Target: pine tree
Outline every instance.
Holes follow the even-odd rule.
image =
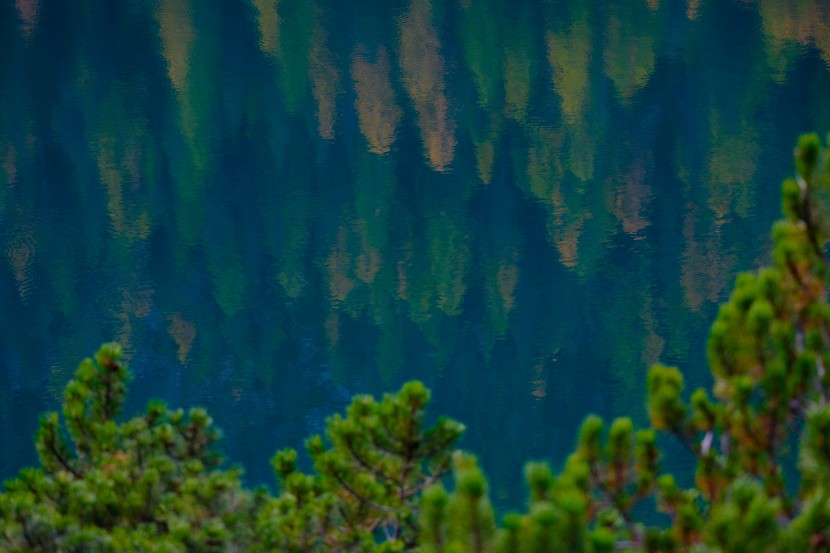
[[[313,436],[305,443],[314,463],[315,474],[307,475],[297,471],[295,450],[285,450],[278,453],[273,462],[282,492],[265,511],[259,525],[269,536],[264,545],[266,549],[342,551],[371,550],[380,542],[386,550],[414,549],[419,531],[417,522],[421,494],[449,471],[451,447],[464,430],[463,424],[441,417],[430,429],[424,426],[425,409],[429,403],[430,393],[420,382],[409,382],[396,394],[386,394],[380,402],[369,396],[355,396],[344,416],[337,414],[327,419],[325,437]]]
[[[104,344],[93,359],[84,360],[65,390],[62,417],[53,412],[42,417],[36,441],[41,467],[22,469],[0,495],[0,550],[14,552],[156,552],[215,551],[493,553],[596,553],[620,550],[648,552],[777,552],[830,551],[830,374],[830,306],[826,300],[830,268],[825,251],[830,235],[830,155],[816,134],[802,136],[795,151],[796,176],[782,185],[784,219],[774,225],[772,265],[755,273],[741,274],[711,329],[708,352],[714,383],[711,393],[699,388],[686,399],[680,370],[658,364],[650,369],[646,384],[651,428],[636,430],[630,418],[618,418],[608,425],[595,415],[585,418],[574,450],[558,474],[546,463],[528,463],[524,470],[529,492],[526,512],[506,514],[499,525],[488,497],[487,481],[474,456],[451,450],[465,427],[444,417],[428,428],[425,422],[430,391],[415,381],[379,400],[357,395],[345,412],[328,418],[324,436],[313,436],[305,443],[313,465],[311,473],[300,471],[296,450],[280,450],[272,460],[279,487],[277,496],[241,487],[239,469],[225,469],[215,447],[220,435],[203,409],[171,410],[161,402],[150,402],[144,414],[118,422],[129,376],[117,344]],[[683,490],[672,475],[661,473],[658,433],[668,434],[683,443],[696,460],[695,487]],[[666,522],[647,524],[637,518],[651,506],[664,515]],[[452,470],[454,485],[448,491],[444,476]]]
[[[616,419],[607,429],[600,418],[591,415],[583,423],[575,450],[556,477],[547,464],[532,463],[525,467],[530,496],[527,513],[506,515],[502,527],[479,538],[486,546],[459,550],[512,552],[605,551],[706,551],[751,552],[774,551],[830,551],[830,406],[828,400],[830,349],[830,307],[827,302],[827,285],[830,272],[825,248],[830,236],[830,155],[816,134],[801,136],[795,151],[796,176],[784,182],[782,190],[784,218],[773,226],[772,265],[757,272],[739,275],[730,298],[721,308],[709,334],[708,355],[714,381],[712,395],[698,388],[686,402],[682,374],[676,367],[652,366],[647,378],[648,412],[653,428],[635,431],[629,418]],[[660,473],[656,431],[668,433],[686,445],[697,461],[694,489],[680,490],[673,475]],[[459,478],[454,492],[430,492],[424,496],[424,512],[430,513],[426,550],[436,550],[453,531],[437,532],[441,525],[438,508],[470,493]],[[635,519],[635,506],[651,502],[669,517],[669,524],[649,526]],[[458,532],[463,523],[452,523]]]
[[[150,402],[144,414],[122,422],[116,420],[124,401],[129,371],[120,361],[121,349],[117,344],[103,344],[93,359],[84,360],[65,390],[62,419],[56,412],[43,415],[35,442],[41,466],[22,470],[18,477],[6,483],[6,492],[0,495],[0,550],[15,552],[227,551],[247,549],[254,536],[247,521],[254,516],[262,499],[261,494],[242,489],[239,469],[221,470],[221,459],[213,447],[220,436],[204,409],[170,410],[161,402]]]

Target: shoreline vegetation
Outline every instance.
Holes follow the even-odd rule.
[[[783,218],[774,225],[771,264],[759,271],[738,276],[730,299],[722,305],[710,333],[708,352],[714,387],[686,394],[679,369],[658,365],[651,368],[646,384],[651,428],[637,430],[629,417],[606,423],[594,415],[584,420],[575,449],[557,474],[548,463],[532,462],[524,466],[529,498],[525,512],[507,514],[498,521],[488,498],[487,480],[473,455],[453,449],[465,426],[441,417],[430,427],[425,422],[430,393],[419,381],[378,399],[357,395],[345,412],[327,418],[325,434],[305,441],[314,469],[306,474],[298,468],[296,450],[281,450],[272,458],[279,493],[242,487],[239,468],[225,468],[216,447],[221,437],[205,409],[175,410],[160,402],[150,402],[144,413],[128,419],[119,416],[130,377],[117,344],[104,344],[92,359],[84,360],[65,389],[62,413],[44,414],[35,440],[41,466],[22,469],[0,495],[0,549],[11,552],[358,551],[488,552],[723,551],[830,551],[830,306],[826,300],[830,268],[825,250],[830,234],[830,156],[816,133],[800,137],[795,152],[796,174],[782,186]],[[659,433],[674,436],[696,459],[695,486],[685,490],[660,465]],[[641,513],[656,508],[665,522],[654,526],[640,521]]]

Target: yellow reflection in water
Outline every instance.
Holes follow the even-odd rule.
[[[101,132],[96,138],[91,148],[95,154],[100,178],[107,192],[107,211],[110,217],[113,232],[117,235],[122,236],[130,242],[147,239],[150,232],[150,218],[146,206],[130,206],[125,197],[125,188],[135,190],[140,186],[139,167],[141,152],[138,144],[139,136],[128,136],[124,143],[119,143],[118,138],[106,132]]]
[[[275,58],[280,58],[280,20],[278,10],[279,4],[279,0],[252,0],[257,12],[257,20],[260,36],[260,47],[263,52]]]
[[[338,238],[336,244],[334,245],[326,262],[326,266],[328,274],[329,288],[332,299],[337,302],[343,302],[356,285],[355,280],[351,278],[351,261],[347,247],[347,240],[348,232],[346,228],[341,226],[338,232]]]
[[[414,255],[412,242],[408,240],[402,249],[401,247],[401,257],[396,264],[397,276],[397,284],[396,291],[399,298],[407,302],[411,297],[411,274],[413,271],[413,264],[412,259]]]
[[[648,81],[655,67],[655,39],[649,32],[647,22],[633,15],[621,18],[614,16],[610,18],[606,34],[607,40],[603,58],[605,74],[611,79],[623,103],[628,102]]]
[[[111,313],[118,322],[118,329],[115,334],[115,340],[124,346],[125,358],[128,362],[132,350],[133,320],[146,318],[153,311],[153,298],[155,291],[148,285],[137,282],[137,274],[130,275],[131,283],[119,289],[120,301],[116,300],[112,305]]]
[[[476,144],[475,149],[477,173],[482,182],[486,184],[489,184],[492,178],[492,171],[495,155],[495,150],[493,142],[490,139]]]
[[[583,182],[590,181],[594,175],[594,166],[597,137],[588,126],[586,123],[581,122],[578,124],[565,127],[569,146],[568,149],[567,168],[578,178]]]
[[[208,162],[206,147],[212,134],[203,127],[209,123],[204,112],[210,92],[204,84],[200,87],[193,84],[193,46],[196,36],[190,0],[161,0],[157,14],[163,54],[168,66],[168,73],[178,99],[181,129],[188,145],[190,153],[189,163],[178,163],[190,171],[194,169],[198,172],[204,169]],[[180,185],[189,189],[198,182],[190,176],[184,178]]]
[[[324,323],[325,334],[326,334],[328,346],[333,349],[337,347],[340,339],[340,326],[338,311],[332,310],[329,314]]]
[[[312,82],[312,92],[317,105],[318,132],[323,139],[334,139],[334,126],[336,118],[336,98],[340,85],[340,77],[335,64],[335,57],[332,51],[326,47],[327,33],[323,27],[318,24],[315,28],[312,38],[312,44],[309,54],[310,77]]]
[[[561,208],[563,203],[561,191],[562,169],[559,153],[562,142],[562,135],[549,129],[539,128],[531,136],[531,143],[528,149],[527,160],[527,169],[530,191],[533,195],[547,205],[551,205]]]
[[[561,264],[571,269],[579,264],[579,242],[583,231],[584,221],[591,214],[584,212],[579,203],[579,193],[576,189],[563,190],[563,166],[560,153],[565,135],[561,132],[539,128],[532,136],[532,141],[527,154],[527,173],[529,192],[550,209],[548,221],[548,238],[558,251]],[[570,133],[571,147],[568,157],[568,168],[578,176],[588,177],[593,171],[593,155],[591,151],[581,155],[581,160],[574,152],[575,146],[573,140],[580,136],[587,136],[583,129],[584,125],[580,123],[576,125],[566,125],[565,129]]]
[[[719,222],[724,222],[730,219],[733,211],[742,217],[748,216],[753,201],[752,196],[753,189],[752,184],[760,151],[754,130],[750,124],[743,124],[733,133],[721,132],[716,118],[713,120],[713,141],[709,156],[706,183],[709,197],[708,204]]]
[[[594,137],[585,118],[585,109],[588,101],[590,80],[588,71],[592,49],[591,44],[591,29],[584,17],[573,24],[568,32],[548,32],[546,36],[547,56],[552,70],[554,90],[561,99],[564,139],[567,144],[567,154],[566,168],[583,181],[592,180],[594,171]],[[566,250],[572,250],[573,240],[568,240]]]
[[[695,204],[688,204],[684,214],[683,229],[685,247],[681,263],[681,284],[683,288],[686,305],[693,311],[698,311],[705,302],[715,303],[720,300],[735,270],[736,258],[734,254],[727,255],[722,252],[722,237],[719,231],[717,221],[713,222],[709,228],[700,228],[700,210]]]
[[[490,324],[494,334],[498,337],[504,336],[508,328],[509,316],[515,305],[515,294],[519,282],[518,251],[514,250],[508,258],[488,263],[485,280],[485,287],[487,294],[487,305]]]
[[[783,49],[787,42],[796,42],[804,46],[813,45],[819,50],[824,61],[830,65],[830,3],[823,0],[811,0],[796,2],[777,0],[757,0],[758,8],[762,22],[762,27],[766,40],[766,49],[771,52],[778,52]]]
[[[703,247],[697,240],[696,228],[698,219],[695,206],[690,203],[684,214],[683,228],[685,251],[682,258],[680,282],[684,291],[684,298],[686,306],[693,311],[698,311],[705,300],[711,299],[710,294],[708,294],[704,275],[704,269],[708,261]]]
[[[374,294],[380,290],[372,286],[382,267],[381,251],[371,243],[369,223],[365,220],[360,219],[352,223],[340,226],[337,239],[325,261],[330,295],[334,308],[343,308],[352,315],[367,309],[371,310],[377,307],[374,303],[379,298]],[[360,294],[351,294],[355,289],[362,289]]]
[[[585,20],[575,23],[569,33],[560,33],[548,32],[546,38],[548,60],[552,68],[553,84],[554,90],[560,98],[564,120],[568,123],[573,123],[581,117],[587,100],[589,80],[588,69],[590,64],[591,48],[591,28]]]
[[[514,44],[505,49],[504,72],[505,101],[506,115],[524,123],[530,99],[531,63],[531,45],[520,39]]]
[[[510,262],[500,264],[496,277],[499,295],[502,301],[502,306],[507,314],[513,309],[515,298],[515,291],[517,287],[519,278],[519,269],[514,260]]]
[[[644,289],[641,304],[640,319],[642,324],[642,328],[645,333],[640,361],[640,367],[646,367],[651,366],[659,361],[666,345],[666,339],[657,332],[658,323],[654,313],[652,294]]]
[[[433,168],[438,171],[447,171],[452,162],[456,144],[454,120],[449,115],[450,106],[446,90],[444,60],[440,53],[440,42],[431,21],[431,6],[428,0],[413,0],[407,13],[400,19],[400,64],[403,75],[404,87],[411,98],[418,116],[418,124],[427,159]]]
[[[157,14],[159,25],[159,33],[162,43],[163,54],[168,66],[168,75],[176,91],[180,93],[187,84],[192,47],[195,36],[191,13],[191,7],[188,0],[161,0]]]
[[[102,134],[98,139],[96,146],[97,154],[97,164],[100,177],[106,188],[108,197],[107,204],[107,210],[112,222],[113,228],[116,234],[121,234],[125,228],[124,217],[123,200],[122,179],[114,159],[115,155],[112,138]]]
[[[185,244],[192,244],[200,240],[200,233],[205,220],[207,207],[204,198],[204,177],[214,159],[212,149],[217,136],[214,127],[213,111],[216,107],[214,100],[219,84],[211,69],[215,66],[217,46],[215,33],[198,33],[194,21],[193,7],[202,5],[186,0],[160,0],[156,17],[158,21],[163,54],[168,66],[168,72],[177,102],[180,129],[187,151],[179,151],[171,157],[171,168],[174,181],[178,231],[182,239],[177,245],[177,256],[182,256]]]
[[[381,255],[379,250],[370,243],[367,233],[367,229],[368,223],[364,220],[360,220],[356,224],[360,247],[359,252],[355,259],[354,266],[354,273],[357,279],[367,284],[373,283],[381,267]]]
[[[480,126],[473,125],[469,127],[470,135],[474,149],[477,174],[484,184],[489,184],[492,178],[493,171],[496,155],[496,146],[499,142],[499,138],[503,121],[500,113],[491,113],[489,115],[488,121],[482,122]]]
[[[357,111],[360,130],[368,142],[370,151],[377,154],[387,153],[395,139],[397,126],[401,117],[401,110],[396,103],[390,79],[390,65],[388,55],[385,48],[381,47],[376,51],[374,63],[369,62],[359,48],[353,55],[351,73],[356,93],[355,106]]]

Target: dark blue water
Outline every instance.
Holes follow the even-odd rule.
[[[272,483],[268,459],[279,447],[298,447],[355,393],[391,391],[410,378],[422,379],[433,391],[435,410],[468,424],[463,446],[482,456],[499,507],[521,505],[521,466],[530,457],[563,461],[585,414],[630,415],[645,423],[643,384],[648,364],[658,361],[680,365],[692,385],[708,384],[704,352],[707,327],[738,271],[755,268],[765,261],[770,223],[777,217],[779,182],[792,171],[791,148],[800,131],[830,129],[830,8],[819,0],[583,2],[510,0],[312,2],[307,0],[63,2],[18,0],[0,3],[0,476],[37,461],[31,439],[40,411],[55,409],[78,361],[109,339],[123,343],[134,375],[129,410],[156,396],[176,405],[204,405],[224,430],[227,459],[245,466],[249,483]]]

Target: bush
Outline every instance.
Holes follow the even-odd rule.
[[[684,400],[683,375],[675,368],[658,365],[650,370],[647,383],[650,429],[636,430],[628,417],[607,424],[593,415],[584,420],[575,449],[558,475],[546,463],[529,463],[524,473],[530,490],[527,512],[507,514],[498,526],[488,498],[487,481],[472,455],[451,451],[464,426],[447,418],[426,429],[423,422],[430,391],[415,381],[379,401],[367,396],[356,396],[344,414],[327,419],[325,436],[314,436],[305,443],[315,465],[310,475],[296,469],[296,450],[279,451],[272,461],[281,491],[275,496],[241,487],[238,469],[224,469],[214,447],[219,435],[204,409],[174,410],[152,401],[144,414],[118,423],[128,378],[117,344],[104,344],[94,358],[83,362],[65,391],[62,420],[55,412],[42,417],[36,441],[41,467],[24,469],[0,493],[0,542],[6,551],[165,551],[358,551],[489,552],[722,551],[727,552],[830,551],[830,406],[828,402],[830,351],[830,307],[827,302],[828,262],[824,251],[830,235],[828,151],[816,134],[801,137],[795,152],[796,175],[782,186],[784,218],[773,227],[772,266],[740,277],[711,329],[708,350],[714,385],[711,394],[699,389]],[[669,433],[684,444],[697,459],[694,489],[680,489],[673,477],[660,471],[657,432]],[[650,526],[637,520],[638,505],[652,505],[667,516],[668,524]],[[440,481],[451,470],[455,487],[448,492]],[[799,433],[796,461],[788,464],[788,452]]]

